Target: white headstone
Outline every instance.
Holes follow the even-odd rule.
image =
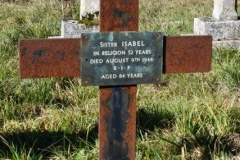
[[[214,18],[218,20],[237,20],[238,18],[238,16],[236,10],[236,0],[214,0],[214,4],[213,17]]]
[[[80,18],[81,20],[82,16],[86,16],[87,13],[95,13],[95,12],[100,10],[100,0],[80,0]]]
[[[93,26],[89,28],[84,25],[79,23],[79,20],[62,20],[61,25],[61,34],[60,38],[79,38],[81,37],[81,33],[88,32],[99,32],[99,26]],[[92,14],[100,10],[100,0],[80,0],[80,18],[81,20],[82,16],[86,16],[87,13],[92,13]],[[57,38],[55,37],[49,37],[52,38]],[[97,16],[96,18],[98,18]]]
[[[61,27],[61,37],[66,38],[81,38],[81,33],[88,32],[98,32],[99,30],[99,26],[93,26],[89,28],[87,28],[84,24],[80,24],[77,20],[62,20]]]
[[[237,4],[237,0],[214,0],[214,4],[213,17],[209,18],[194,18],[194,34],[197,35],[212,35],[213,39],[213,46],[216,47],[230,47],[236,49],[240,49],[240,20],[238,20],[238,16],[236,10]]]

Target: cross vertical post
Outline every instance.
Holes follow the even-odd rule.
[[[135,160],[135,148],[136,126],[136,98],[137,86],[135,85],[130,86],[100,87],[100,97],[99,104],[100,102],[99,122],[99,159],[102,160],[122,159],[127,160]],[[138,12],[139,4],[138,0],[100,0],[100,32],[109,31],[138,31]]]

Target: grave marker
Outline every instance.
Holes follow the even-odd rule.
[[[87,14],[88,13],[92,13],[90,14],[97,12],[99,12],[100,2],[100,0],[80,0],[80,19],[82,19],[82,16],[86,16]],[[96,16],[95,18],[97,18]]]
[[[238,20],[238,16],[236,11],[237,5],[237,0],[214,0],[214,6],[212,18],[195,18],[194,21],[194,34],[197,35],[212,35],[213,37],[213,45],[216,47],[224,48],[229,47],[236,49],[240,48],[240,43],[239,39],[240,33],[240,21]]]
[[[238,18],[236,10],[236,0],[214,0],[214,4],[213,17],[214,18],[218,20],[237,20]]]
[[[135,84],[121,86],[116,83],[117,86],[99,86],[99,103],[100,107],[99,116],[99,160],[114,159],[135,160],[136,117],[136,101],[137,83]],[[83,47],[80,43],[84,43],[84,40],[78,39],[41,39],[37,40],[20,40],[19,43],[20,69],[20,74],[21,78],[65,77],[77,77],[82,76],[80,71],[81,69],[84,53],[81,51]],[[159,67],[163,66],[163,73],[200,72],[206,72],[210,71],[211,66],[212,40],[211,36],[192,36],[174,37],[163,37],[162,60]],[[116,0],[112,1],[106,0],[101,0],[100,7],[100,28],[101,32],[107,32],[118,33],[121,31],[138,31],[138,0]],[[156,43],[156,47],[161,47],[161,43]],[[113,43],[108,45],[116,46]],[[139,47],[143,43],[139,42]],[[160,51],[155,53],[159,54],[162,52]],[[89,36],[92,34],[87,34],[85,35]],[[142,58],[141,56],[136,58]]]
[[[99,26],[97,25],[93,25],[95,26],[88,27],[84,24],[80,24],[79,20],[75,20],[63,19],[61,23],[61,37],[64,38],[81,38],[81,33],[88,32],[98,32],[99,30]],[[80,19],[81,20],[88,15],[86,14],[90,14],[94,15],[94,19],[98,19],[99,17],[99,6],[100,8],[99,0],[80,0]]]

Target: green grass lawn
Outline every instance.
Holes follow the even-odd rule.
[[[0,159],[26,160],[47,159],[57,160],[62,159],[98,159],[98,87],[81,87],[80,79],[76,78],[23,79],[19,78],[17,44],[19,39],[30,38],[46,38],[53,35],[60,35],[60,23],[62,18],[78,18],[79,8],[77,3],[70,7],[64,8],[59,0],[44,0],[40,1],[23,0],[7,2],[7,0],[1,0],[0,5]],[[174,74],[163,75],[163,81],[161,85],[138,85],[137,98],[137,127],[136,160],[156,160],[161,159],[165,160],[192,159],[219,159],[224,160],[229,159],[233,156],[240,156],[240,51],[230,49],[213,49],[212,68],[210,73]],[[193,32],[193,18],[200,17],[211,17],[213,6],[213,1],[207,0],[169,0],[140,0],[139,31],[162,31],[167,35],[179,35]]]

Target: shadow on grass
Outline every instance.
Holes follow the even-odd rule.
[[[25,131],[21,133],[16,133],[0,135],[0,155],[5,156],[11,157],[15,154],[21,155],[24,154],[29,154],[33,156],[41,155],[43,159],[53,156],[54,153],[61,153],[61,155],[70,156],[71,152],[77,149],[81,150],[81,147],[84,151],[87,148],[92,148],[92,146],[95,146],[96,140],[98,137],[98,126],[97,124],[90,130],[77,133],[68,133],[61,131],[51,132],[47,131],[43,131],[29,132]]]
[[[98,126],[96,123],[89,131],[85,131],[76,133],[68,133],[61,131],[52,132],[48,131],[40,131],[32,132],[24,131],[19,133],[5,134],[0,135],[0,151],[1,155],[10,157],[14,154],[20,154],[41,155],[44,159],[49,157],[54,156],[55,152],[61,152],[62,155],[68,155],[71,151],[85,149],[95,147],[96,140],[98,137]],[[137,113],[137,128],[146,130],[153,131],[155,127],[160,128],[168,128],[172,126],[174,122],[174,114],[166,111],[161,111],[146,109],[140,109]]]
[[[164,129],[171,128],[175,122],[175,118],[174,114],[166,110],[162,110],[152,109],[147,108],[145,109],[139,109],[137,113],[137,126],[140,130],[141,129],[152,131],[156,128]]]

